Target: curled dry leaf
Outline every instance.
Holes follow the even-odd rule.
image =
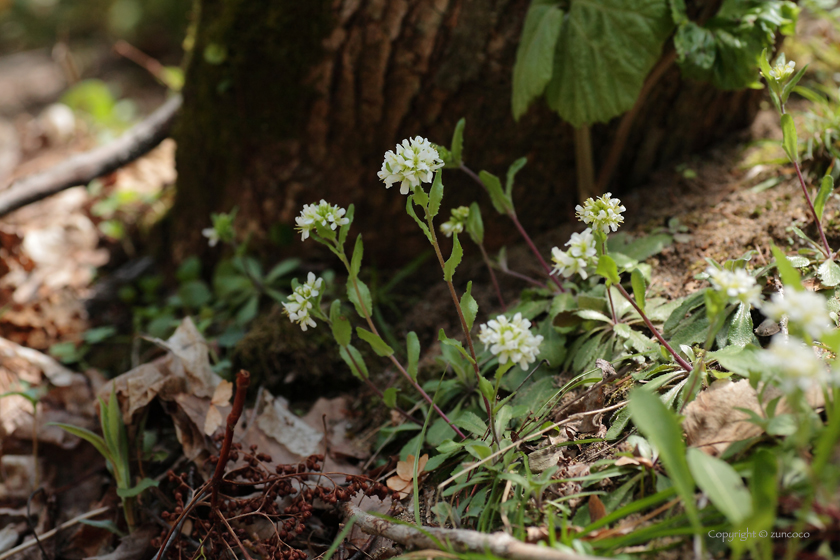
[[[387,481],[387,486],[392,490],[399,493],[401,498],[407,497],[410,493],[413,485],[415,456],[409,454],[405,461],[398,461],[396,469],[396,475],[391,477]],[[417,467],[418,476],[422,474],[429,458],[427,454],[423,454],[419,459]]]
[[[229,405],[233,390],[233,384],[227,380],[222,380],[217,386],[215,390],[205,419],[204,430],[205,435],[210,436],[214,434],[217,429],[222,423],[223,417],[222,413],[219,408],[220,407]]]

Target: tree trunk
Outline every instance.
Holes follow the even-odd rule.
[[[355,202],[358,228],[365,236],[368,256],[381,266],[405,262],[426,243],[412,220],[404,215],[405,199],[394,189],[386,190],[376,177],[384,153],[403,138],[420,134],[447,146],[457,119],[466,116],[465,161],[477,171],[484,168],[502,177],[512,160],[527,155],[529,163],[517,177],[514,199],[522,221],[535,233],[571,217],[576,201],[574,131],[539,102],[516,124],[510,111],[511,71],[528,0],[276,0],[269,2],[230,0],[199,0],[193,50],[187,72],[183,114],[176,131],[179,180],[172,222],[174,258],[198,250],[201,229],[209,224],[209,213],[239,206],[240,226],[259,238],[289,239],[294,219],[303,204],[323,199],[344,206]],[[614,169],[613,193],[640,182],[653,168],[701,148],[752,121],[762,92],[721,92],[707,85],[683,81],[666,46],[660,78],[640,104],[632,125],[624,131],[627,146]],[[487,221],[494,213],[481,189],[458,171],[446,173],[445,208],[480,200]],[[607,157],[622,118],[590,129],[596,170]],[[488,245],[493,249],[514,236],[514,229],[501,219],[488,228]],[[311,248],[295,243],[284,249],[292,253]]]

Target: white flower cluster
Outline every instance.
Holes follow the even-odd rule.
[[[571,247],[566,251],[562,251],[557,247],[552,248],[552,260],[554,264],[553,274],[560,274],[567,278],[575,274],[580,274],[583,279],[587,278],[587,266],[597,264],[596,240],[591,229],[587,228],[582,233],[573,233],[565,246]]]
[[[831,380],[830,375],[825,363],[816,354],[814,348],[794,337],[787,337],[783,335],[775,335],[769,346],[762,354],[762,361],[769,370],[774,373],[781,389],[788,393],[797,390],[806,391],[816,385],[823,385]]]
[[[596,199],[590,198],[585,201],[583,206],[577,205],[575,209],[577,218],[589,225],[596,231],[601,231],[606,234],[616,231],[619,226],[623,223],[624,219],[621,213],[626,210],[619,199],[611,197],[611,193],[608,192]]]
[[[301,328],[302,331],[306,331],[310,326],[314,328],[317,326],[310,314],[313,305],[312,301],[318,298],[323,280],[322,278],[316,278],[314,273],[310,272],[307,278],[307,282],[298,286],[291,295],[288,296],[289,303],[283,303],[284,312],[293,323],[297,323]]]
[[[204,228],[201,232],[204,237],[208,239],[208,245],[211,247],[215,247],[218,243],[220,239],[219,235],[217,231],[213,226],[209,228]]]
[[[705,272],[709,275],[709,280],[715,290],[725,293],[730,300],[737,300],[750,305],[758,306],[760,302],[761,287],[757,285],[755,279],[746,270],[742,268],[732,271],[718,268],[710,265]]]
[[[499,364],[506,364],[509,360],[520,366],[523,370],[527,370],[528,364],[536,361],[540,345],[543,340],[543,336],[539,335],[534,336],[530,331],[531,321],[522,318],[521,313],[517,313],[510,321],[503,315],[497,316],[495,320],[491,320],[480,326],[479,340],[485,345],[485,349],[489,346],[491,354],[499,356]]]
[[[451,237],[453,233],[458,234],[462,233],[469,215],[470,210],[469,207],[461,206],[460,207],[452,209],[450,219],[440,225],[440,231],[447,237]]]
[[[378,177],[386,183],[386,188],[390,188],[394,183],[400,183],[400,194],[407,195],[422,183],[432,183],[434,172],[444,166],[437,151],[427,139],[418,136],[412,139],[406,139],[396,146],[396,152],[390,150],[386,153],[381,169],[378,173]]]
[[[815,340],[830,330],[832,326],[831,319],[827,310],[825,298],[815,293],[807,291],[798,291],[788,287],[783,296],[780,292],[773,295],[771,301],[765,304],[762,309],[765,315],[777,321],[787,317],[789,327],[792,331],[803,333]]]
[[[336,205],[331,205],[322,199],[318,204],[305,204],[299,216],[295,218],[296,228],[302,233],[302,241],[304,241],[309,237],[311,230],[315,229],[319,223],[323,227],[335,230],[339,227],[349,223],[349,219],[344,217],[346,210]]]

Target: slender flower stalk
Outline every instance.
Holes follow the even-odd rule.
[[[691,372],[692,368],[690,364],[679,355],[673,348],[663,337],[655,327],[643,311],[639,308],[634,299],[624,288],[620,283],[615,285],[622,295],[632,306],[639,314],[650,331],[672,356],[679,365],[687,372]]]
[[[511,210],[507,215],[513,222],[515,226],[535,256],[546,273],[552,280],[561,292],[566,292],[557,276],[551,276],[551,269],[542,256],[518,219],[514,211]],[[460,169],[486,190],[486,187],[478,175],[468,167],[462,163]]]
[[[461,308],[460,303],[453,284],[451,280],[446,280],[447,285],[459,318],[468,346],[476,379],[479,382],[481,375],[476,354],[470,332]],[[441,270],[445,270],[445,263],[436,234],[432,217],[427,214],[426,219],[433,247],[441,268]],[[500,441],[496,432],[492,406],[486,396],[482,392],[482,397],[484,402],[494,441],[498,445]]]
[[[507,307],[505,302],[491,261],[482,242],[478,244],[477,244],[479,248],[484,262],[489,272],[495,291],[503,312],[507,310]]]

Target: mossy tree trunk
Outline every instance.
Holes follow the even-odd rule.
[[[382,265],[403,262],[425,243],[412,220],[404,217],[404,198],[394,189],[386,191],[376,176],[384,152],[403,138],[419,134],[447,145],[457,119],[467,117],[465,161],[476,170],[485,169],[502,176],[513,159],[527,155],[530,164],[519,174],[514,196],[521,219],[537,232],[571,216],[576,197],[574,131],[540,103],[516,124],[510,111],[511,71],[528,0],[275,0],[268,2],[237,0],[197,0],[194,43],[187,71],[183,114],[177,129],[178,194],[172,216],[173,256],[177,259],[200,248],[200,229],[209,225],[209,213],[239,206],[240,225],[260,238],[266,238],[273,223],[291,226],[302,205],[324,198],[342,206],[355,202],[358,230],[364,232],[368,256]],[[754,91],[724,92],[682,80],[675,65],[670,64],[637,112],[613,180],[614,192],[640,181],[655,167],[699,149],[752,121],[761,94]],[[487,220],[493,213],[479,187],[455,171],[447,174],[445,207],[481,200]],[[595,167],[607,157],[621,119],[591,127]],[[513,236],[513,229],[501,220],[488,229],[488,245],[497,247]],[[715,9],[719,2],[694,2],[705,10]],[[288,246],[289,252],[302,250],[298,243]]]

